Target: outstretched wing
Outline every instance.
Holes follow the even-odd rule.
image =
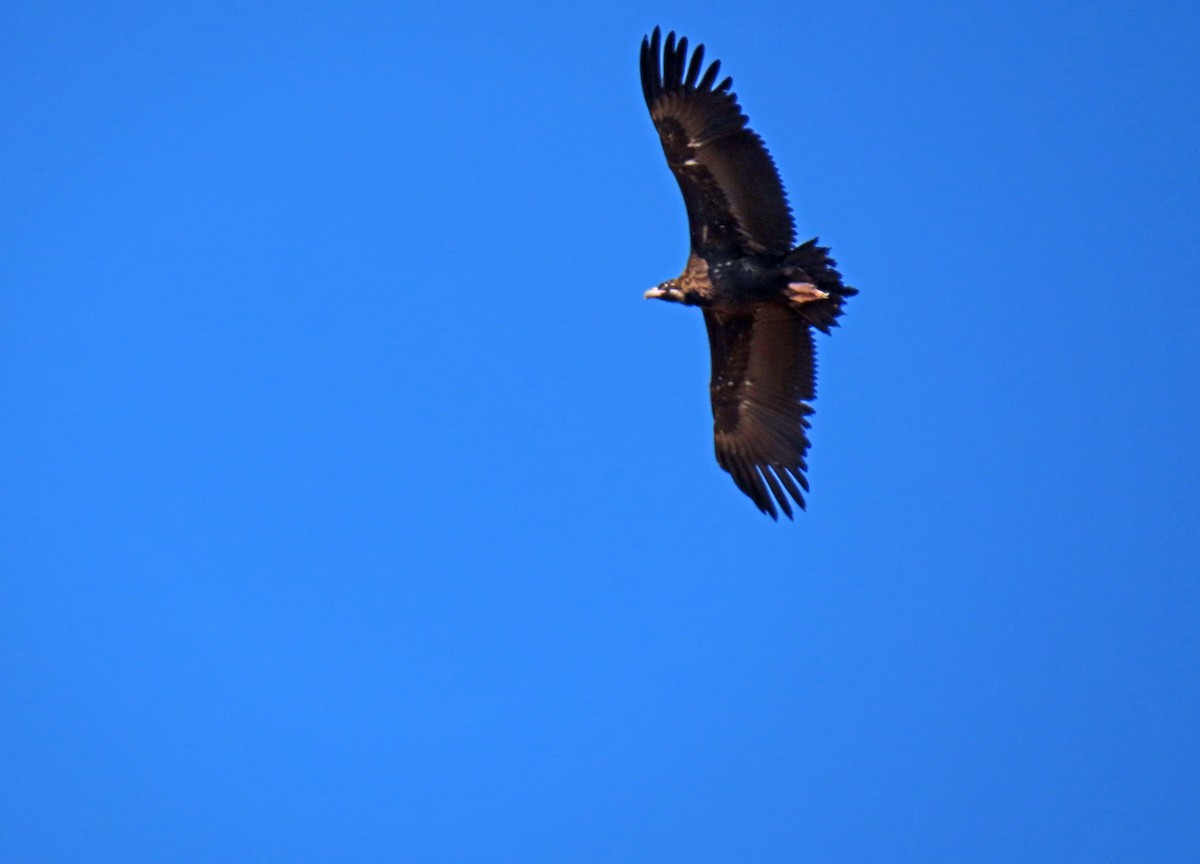
[[[721,63],[714,61],[702,74],[704,45],[698,45],[688,61],[688,40],[669,33],[660,53],[660,30],[656,27],[651,37],[643,39],[641,50],[641,78],[644,95],[669,165],[681,188],[688,214],[692,247],[696,252],[738,250],[744,254],[786,254],[794,242],[794,226],[788,202],[776,168],[760,137],[746,126],[748,121],[731,90],[732,80],[729,76],[714,86]]]
[[[760,304],[748,310],[704,308],[712,361],[710,389],[714,420],[715,446],[718,465],[731,474],[738,487],[764,512],[778,519],[775,502],[790,519],[792,515],[791,500],[804,509],[805,503],[801,490],[808,491],[805,457],[809,444],[806,432],[811,407],[805,403],[815,397],[815,354],[809,325],[783,303]]]

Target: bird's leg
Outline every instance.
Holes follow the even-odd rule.
[[[817,288],[815,284],[808,282],[788,282],[786,289],[786,293],[789,301],[794,304],[799,305],[815,301],[828,299],[830,294]]]

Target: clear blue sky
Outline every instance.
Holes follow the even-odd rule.
[[[1197,3],[624,3],[485,5],[466,3],[13,3],[0,8],[0,858],[10,862],[1063,862],[1200,861],[1200,50]],[[656,24],[678,29],[719,57],[783,171],[803,238],[819,233],[860,293],[834,337],[821,339],[809,513],[778,525],[758,514],[713,461],[703,324],[697,311],[641,300],[643,290],[681,269],[687,246],[685,212],[641,100],[637,43]]]

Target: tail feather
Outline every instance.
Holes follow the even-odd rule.
[[[796,308],[796,313],[808,323],[827,334],[830,327],[837,326],[837,320],[842,314],[845,300],[858,293],[856,289],[843,283],[841,275],[835,268],[837,263],[829,256],[829,247],[817,246],[816,237],[790,251],[785,257],[783,263],[803,271],[804,276],[820,290],[830,294],[828,299],[804,304]]]

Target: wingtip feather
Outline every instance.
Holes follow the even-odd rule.
[[[757,466],[759,471],[766,480],[769,487],[783,512],[789,519],[793,518],[792,509],[789,500],[776,476],[776,472],[769,466]]]
[[[715,60],[704,68],[705,48],[703,43],[698,43],[689,55],[689,39],[685,36],[678,36],[675,31],[670,31],[663,37],[661,27],[656,25],[651,34],[643,37],[641,48],[642,83],[648,99],[659,96],[663,91],[683,88],[699,91],[728,92],[732,86],[732,76],[727,76],[714,88],[721,67],[720,60]]]
[[[702,43],[695,48],[690,61],[684,82],[684,86],[688,88],[694,88],[699,75],[702,68],[705,50]]]

